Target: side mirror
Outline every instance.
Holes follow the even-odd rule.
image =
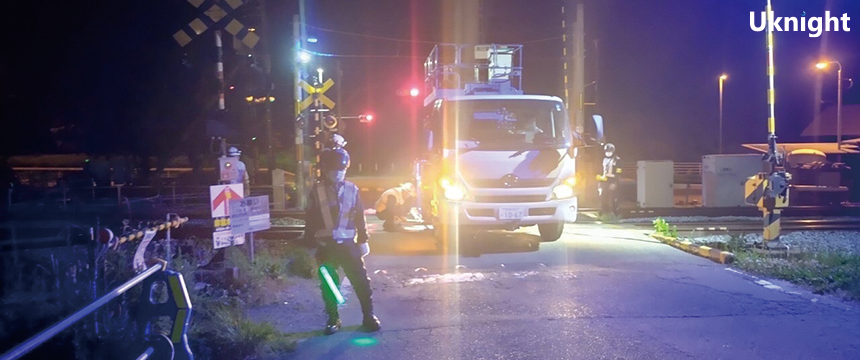
[[[434,139],[434,135],[432,130],[425,130],[423,133],[423,143],[425,147],[425,150],[429,150],[433,149]]]
[[[592,117],[595,124],[597,139],[598,143],[602,143],[605,141],[604,130],[604,124],[603,119],[601,115],[596,114],[592,116]]]

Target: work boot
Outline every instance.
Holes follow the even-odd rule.
[[[340,330],[341,326],[341,321],[338,319],[332,320],[330,319],[327,323],[324,333],[326,335],[331,335],[336,333]]]
[[[379,320],[376,316],[372,314],[364,317],[362,324],[362,329],[366,332],[375,332],[381,330],[381,325]]]

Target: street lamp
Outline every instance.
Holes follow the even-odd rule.
[[[311,54],[306,51],[302,51],[304,50],[300,51],[299,50],[298,56],[299,62],[305,64],[311,61]]]
[[[837,75],[838,79],[837,107],[837,150],[841,152],[842,128],[842,64],[838,61],[832,61],[824,60],[816,64],[815,67],[821,70],[824,70],[829,67],[830,64],[836,64],[838,67]]]
[[[724,81],[728,78],[727,74],[721,74],[719,77],[719,153],[723,155],[723,101]]]

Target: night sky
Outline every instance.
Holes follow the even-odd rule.
[[[211,29],[181,49],[171,35],[194,17],[198,11],[183,0],[144,1],[18,2],[7,6],[3,30],[5,50],[0,58],[0,111],[5,129],[0,136],[0,154],[127,152],[142,155],[205,154],[210,150],[204,127],[215,105],[212,34]],[[763,11],[765,0],[606,0],[586,2],[586,83],[599,79],[597,111],[606,119],[608,136],[625,160],[670,158],[690,162],[717,149],[718,77],[723,71],[729,74],[725,92],[725,148],[733,149],[743,142],[764,142],[766,129],[765,35],[749,29],[749,11]],[[326,78],[333,74],[338,59],[343,71],[340,114],[357,115],[371,110],[378,118],[373,125],[350,124],[346,134],[356,162],[408,161],[415,140],[420,103],[395,93],[421,83],[423,59],[436,41],[443,41],[445,18],[440,1],[410,0],[362,1],[306,1],[305,13],[308,35],[319,38],[312,51],[350,56],[316,58],[313,66],[326,68]],[[842,61],[845,77],[860,77],[860,2],[853,0],[773,0],[778,16],[823,16],[826,8],[836,16],[848,12],[852,32],[828,33],[813,39],[804,32],[777,32],[777,129],[782,141],[794,141],[817,112],[816,87],[823,85],[822,101],[836,101],[835,70],[822,75],[811,66],[822,55]],[[525,92],[562,95],[561,84],[561,39],[549,39],[561,35],[561,1],[483,0],[484,42],[525,43]],[[292,141],[291,19],[299,10],[298,1],[267,1],[275,91],[274,113],[276,145],[287,149]],[[259,148],[265,137],[262,125],[243,98],[254,89],[253,59],[228,53],[225,60],[229,85],[237,86],[228,93],[229,121],[241,129],[234,140],[247,149]],[[259,26],[251,1],[239,16],[250,26]],[[845,92],[845,104],[860,103],[860,84]],[[599,61],[594,43],[599,38]],[[586,94],[593,101],[593,87]]]

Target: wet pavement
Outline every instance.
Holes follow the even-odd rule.
[[[289,302],[258,309],[252,316],[269,321],[283,331],[311,335],[290,358],[301,359],[860,359],[860,305],[810,293],[787,283],[759,279],[656,242],[638,230],[610,225],[568,224],[560,241],[540,244],[535,227],[513,233],[497,232],[482,233],[476,240],[460,242],[457,254],[443,254],[437,250],[430,232],[392,233],[372,232],[372,253],[366,259],[372,282],[376,310],[384,329],[372,335],[356,331],[362,317],[357,300],[346,285],[347,304],[340,310],[345,330],[333,336],[322,336],[319,331],[325,322],[315,282],[302,280],[290,289],[293,297]]]

